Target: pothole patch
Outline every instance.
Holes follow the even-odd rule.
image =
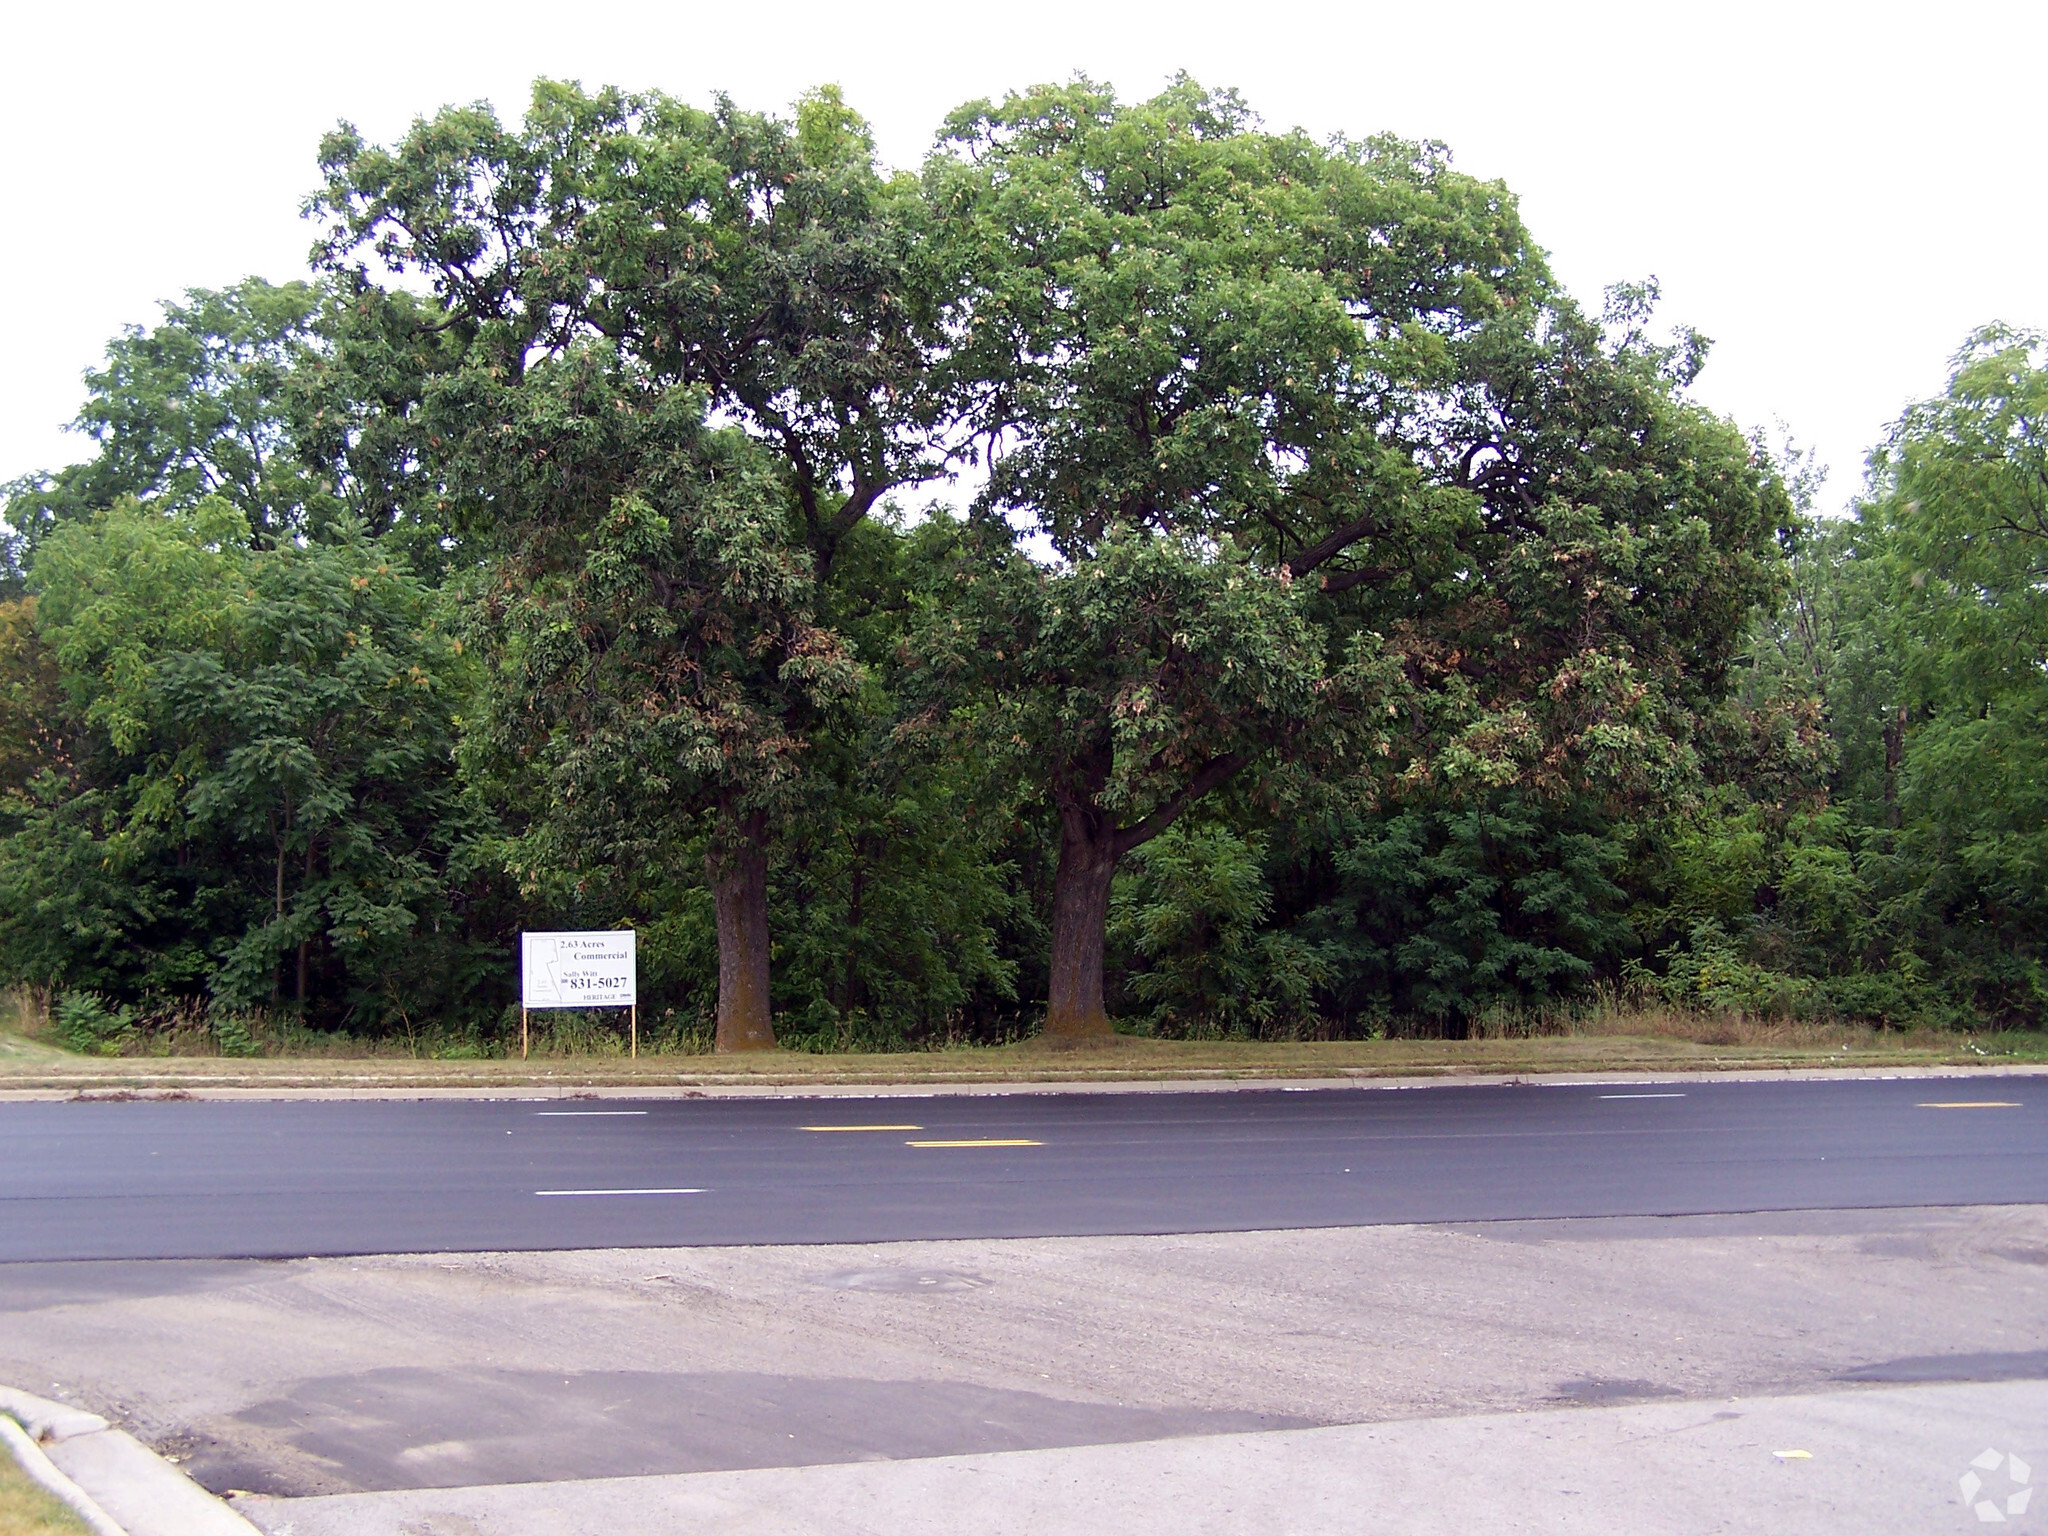
[[[1607,1404],[1684,1396],[1678,1389],[1639,1379],[1582,1378],[1559,1382],[1552,1401],[1583,1404]]]

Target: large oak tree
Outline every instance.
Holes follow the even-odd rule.
[[[1627,296],[1610,333],[1584,319],[1555,286],[1504,188],[1457,174],[1439,148],[1384,140],[1323,143],[1264,131],[1238,99],[1185,82],[1134,106],[1085,81],[961,109],[924,175],[932,229],[949,262],[951,369],[988,475],[975,515],[1038,540],[1047,567],[1034,583],[999,546],[987,581],[1010,607],[983,619],[979,677],[1010,743],[1035,765],[1060,827],[1048,1033],[1074,1039],[1107,1033],[1100,958],[1109,884],[1118,860],[1214,790],[1294,761],[1349,774],[1357,794],[1374,797],[1423,780],[1623,795],[1684,774],[1690,710],[1715,696],[1748,610],[1769,588],[1774,533],[1788,509],[1772,474],[1735,432],[1681,399],[1704,344],[1653,345],[1641,331],[1643,295]]]
[[[601,342],[647,400],[694,388],[771,463],[809,579],[827,576],[843,542],[890,490],[933,474],[929,432],[935,410],[926,362],[937,337],[925,279],[914,185],[879,173],[865,125],[828,89],[804,99],[792,120],[740,111],[723,99],[707,112],[658,94],[633,95],[540,83],[523,125],[508,128],[486,109],[446,109],[385,150],[342,128],[322,146],[329,185],[317,204],[331,222],[321,259],[367,286],[371,264],[427,280],[443,315],[437,323],[464,340],[467,371],[515,388],[540,366]],[[776,831],[765,780],[717,798],[711,870],[721,941],[747,951],[721,959],[720,1041],[730,1047],[772,1044],[766,985],[736,985],[766,964],[767,853]],[[503,532],[492,474],[455,487],[465,524],[492,538]],[[791,771],[802,733],[792,730],[769,778]],[[556,576],[575,570],[573,546],[558,546]],[[515,532],[523,560],[549,547]]]

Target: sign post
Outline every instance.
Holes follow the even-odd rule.
[[[631,929],[581,932],[522,933],[522,1060],[528,1057],[530,1012],[536,1009],[623,1007],[630,1011],[630,1053],[637,1059],[637,934]]]

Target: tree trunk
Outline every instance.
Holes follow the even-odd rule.
[[[766,818],[757,813],[731,823],[707,857],[707,873],[713,888],[719,949],[719,981],[716,1048],[719,1052],[771,1049],[775,1044],[770,1007],[770,936],[767,901]]]
[[[1902,762],[1909,715],[1908,707],[1903,702],[1897,706],[1894,717],[1883,729],[1884,764],[1882,791],[1885,825],[1895,831],[1901,821],[1897,797],[1897,781]]]
[[[1118,856],[1115,820],[1092,805],[1072,802],[1060,806],[1061,842],[1054,889],[1050,992],[1044,1036],[1054,1043],[1071,1044],[1107,1040],[1114,1034],[1104,1006],[1104,958],[1110,890]]]
[[[307,1004],[309,941],[302,939],[297,948],[296,1006],[303,1021]],[[301,890],[302,894],[310,884],[314,858],[314,846],[309,838],[305,856]]]
[[[867,839],[855,839],[852,848],[854,859],[847,926],[850,938],[860,933],[863,917],[863,899],[870,852]],[[849,942],[843,962],[838,1008],[842,1015],[853,1011],[859,986],[856,970],[854,945]]]
[[[276,853],[274,876],[274,921],[281,924],[284,911],[284,888],[286,849],[284,838],[274,835]],[[281,980],[278,963],[274,962],[273,967],[271,995],[273,1007],[279,1002],[281,994]],[[275,833],[275,812],[272,816],[272,826]]]

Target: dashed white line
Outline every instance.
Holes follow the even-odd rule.
[[[1656,1099],[1671,1099],[1687,1097],[1686,1093],[1678,1092],[1658,1093],[1604,1094],[1598,1096],[1603,1100]]]
[[[533,1192],[539,1197],[598,1196],[644,1196],[689,1195],[708,1192],[702,1188],[637,1188],[633,1189],[589,1189],[543,1190]]]
[[[648,1114],[644,1109],[631,1111],[543,1111],[535,1112],[536,1117],[621,1117],[644,1116]]]

